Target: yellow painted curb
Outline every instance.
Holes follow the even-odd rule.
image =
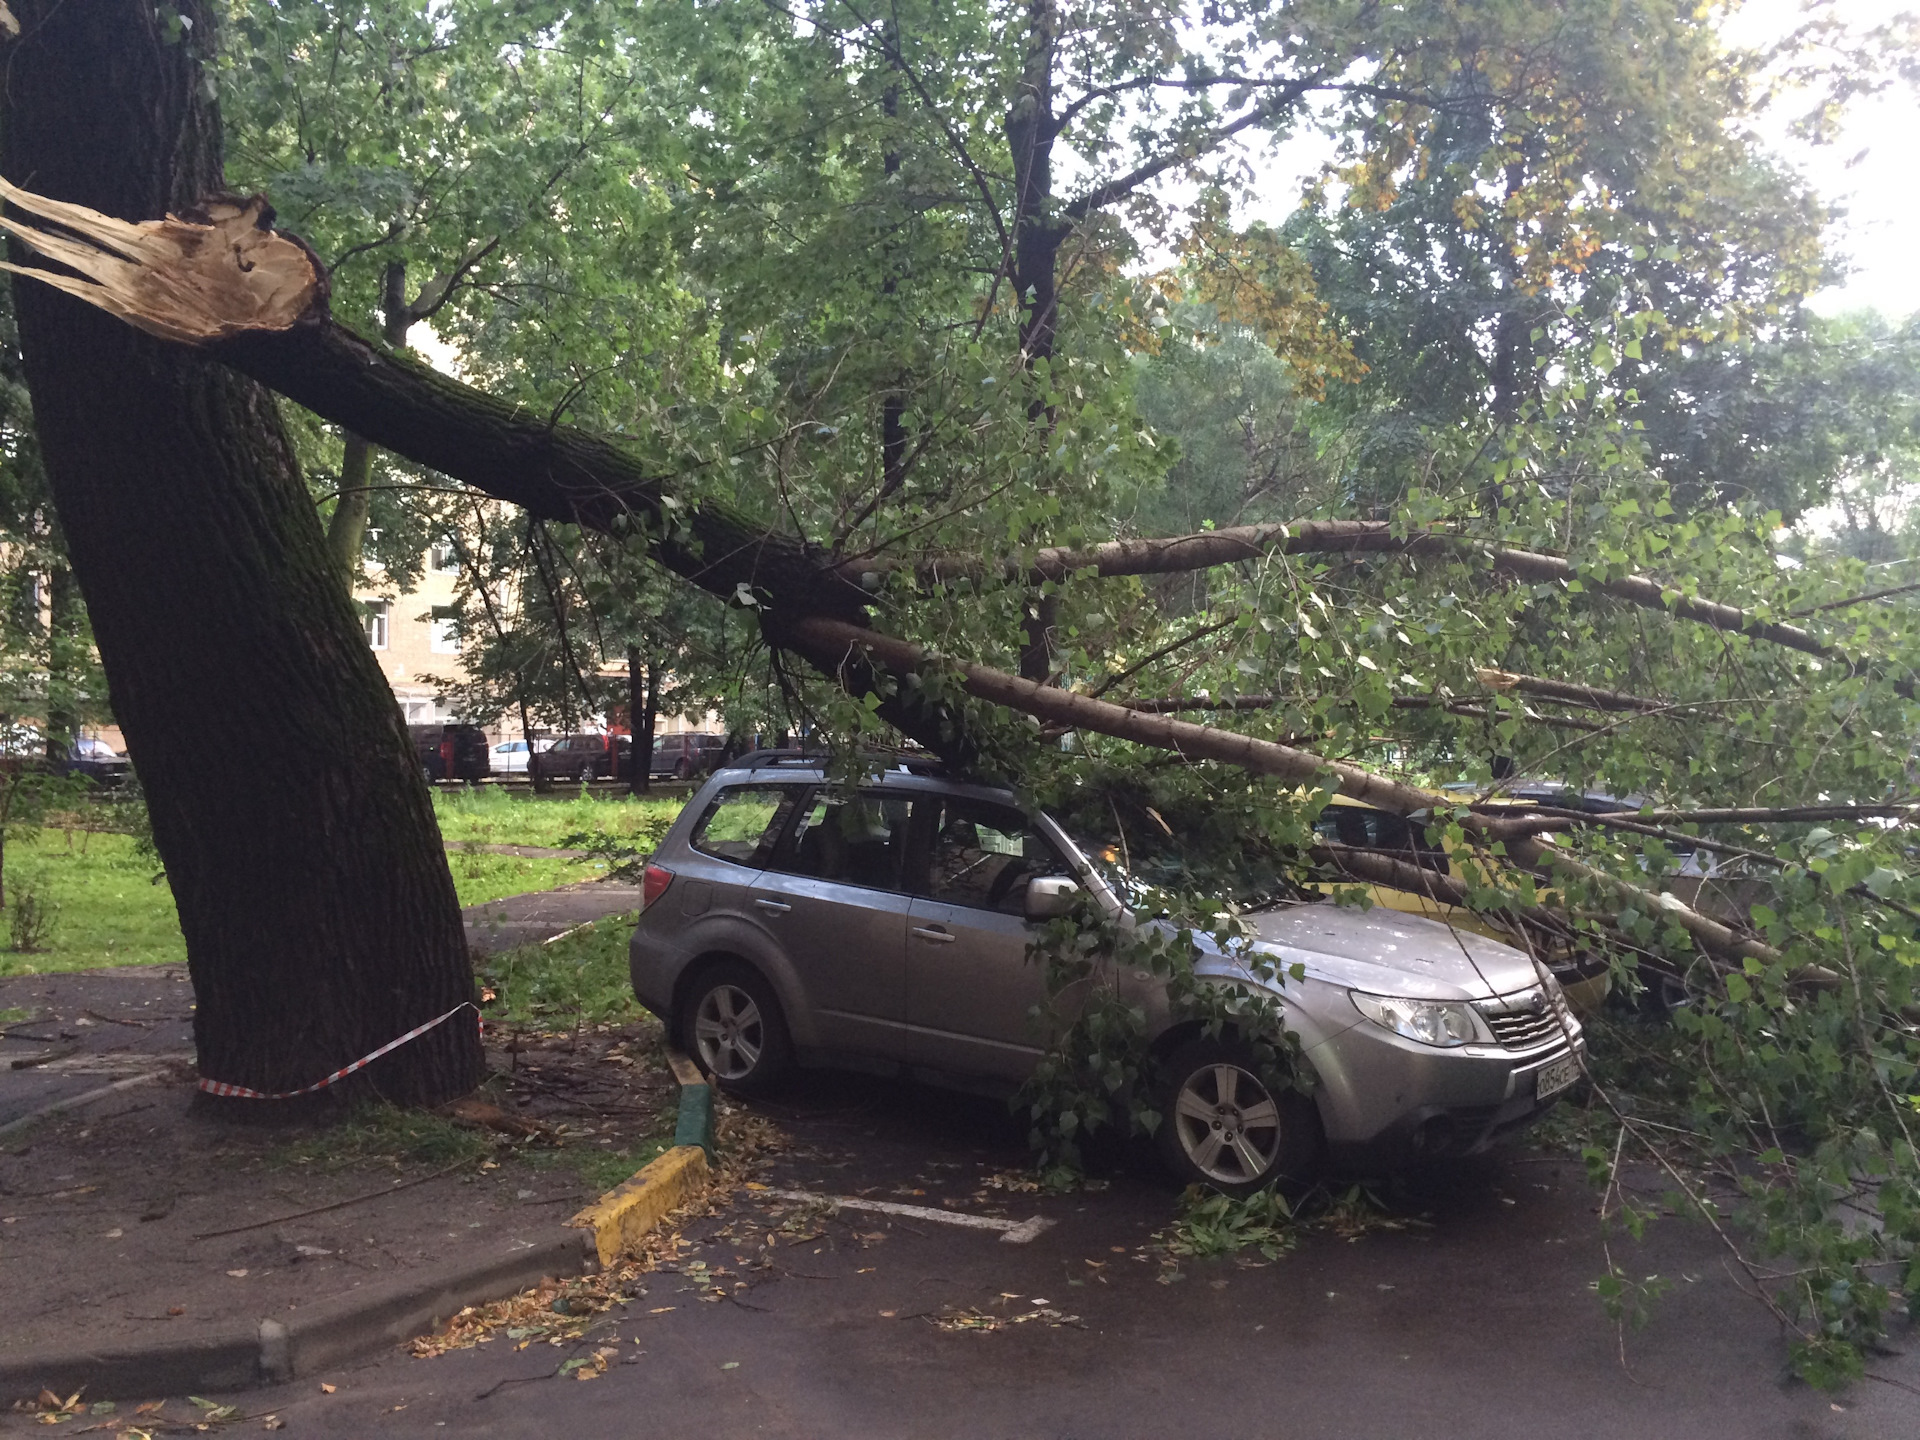
[[[700,1146],[684,1145],[670,1149],[627,1180],[573,1217],[568,1225],[593,1230],[601,1265],[609,1265],[637,1243],[673,1210],[688,1202],[704,1189],[710,1172],[705,1152]]]

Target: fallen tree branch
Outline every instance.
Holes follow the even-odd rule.
[[[1563,810],[1560,814],[1598,824],[1608,817],[1623,817],[1654,824],[1734,824],[1795,823],[1878,819],[1898,819],[1910,824],[1920,823],[1920,802],[1909,801],[1859,805],[1847,804],[1783,807],[1711,808],[1690,809],[1621,807],[1612,810],[1588,811]],[[1539,813],[1541,808],[1526,801],[1469,802],[1469,807],[1477,812],[1518,816]]]
[[[873,662],[903,676],[935,666],[951,670],[969,694],[1049,722],[1175,752],[1191,760],[1215,760],[1304,785],[1331,784],[1337,792],[1400,815],[1415,816],[1457,807],[1449,797],[1389,779],[1354,765],[1269,741],[1137,711],[1027,680],[978,663],[944,660],[907,641],[834,620],[813,618],[791,624],[786,631],[824,669],[845,662]],[[1687,932],[1702,947],[1728,958],[1779,959],[1775,949],[1693,909],[1669,894],[1658,895],[1598,870],[1536,838],[1502,836],[1508,858],[1545,877],[1557,872],[1601,886],[1633,904],[1649,907]],[[1470,813],[1461,824],[1470,835],[1481,835],[1492,822]]]
[[[1513,673],[1491,668],[1482,668],[1476,671],[1476,678],[1489,689],[1499,692],[1513,692],[1606,711],[1655,712],[1672,708],[1670,702],[1575,683]]]
[[[767,597],[786,607],[852,619],[862,615],[867,598],[799,540],[750,515],[716,501],[681,503],[672,495],[672,476],[654,472],[620,444],[480,392],[409,357],[365,341],[332,321],[325,267],[302,240],[271,228],[274,213],[262,198],[210,200],[199,214],[133,224],[32,194],[0,180],[0,197],[19,209],[85,236],[89,244],[4,216],[0,227],[86,278],[10,264],[3,268],[47,283],[161,338],[198,348],[380,447],[547,519],[645,537],[656,560],[721,598]]]
[[[1272,709],[1282,702],[1283,697],[1270,694],[1232,697],[1223,700],[1183,697],[1133,699],[1122,702],[1127,708],[1148,714],[1167,714],[1189,712],[1254,712]],[[1400,696],[1391,701],[1395,709],[1437,709],[1462,717],[1483,720],[1505,718],[1479,704],[1431,696]],[[1521,719],[1551,727],[1593,733],[1608,728],[1601,723],[1569,717],[1546,715],[1527,707],[1521,713]]]
[[[1491,545],[1471,536],[1436,529],[1397,534],[1388,521],[1300,520],[1154,538],[1119,540],[1084,548],[1052,547],[1039,550],[1024,566],[1012,560],[992,564],[974,556],[943,556],[919,562],[914,570],[922,583],[938,585],[995,573],[1006,579],[1039,584],[1085,573],[1100,578],[1180,573],[1255,560],[1271,554],[1362,554],[1435,555],[1484,561],[1495,572],[1527,583],[1565,585],[1578,580],[1586,590],[1606,594],[1631,604],[1804,653],[1843,668],[1848,674],[1880,677],[1905,698],[1916,699],[1914,678],[1886,674],[1873,662],[1850,655],[1801,627],[1759,617],[1739,608],[1687,594],[1650,577],[1631,575],[1610,579],[1584,572],[1564,557]],[[890,565],[879,561],[858,561],[842,566],[846,578],[871,589]]]

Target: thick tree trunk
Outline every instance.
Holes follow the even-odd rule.
[[[45,463],[119,719],[149,794],[156,842],[178,907],[197,999],[195,1034],[203,1076],[273,1092],[301,1087],[473,996],[458,906],[431,807],[396,707],[338,581],[270,394],[210,359],[155,340],[35,282],[16,293],[22,349]],[[220,136],[197,52],[212,44],[210,11],[189,0],[178,8],[192,28],[172,37],[152,6],[130,0],[13,0],[25,34],[9,50],[4,91],[5,174],[116,217],[154,219],[222,189]],[[373,1065],[361,1083],[399,1102],[435,1102],[470,1090],[483,1070],[475,1023],[463,1016]]]

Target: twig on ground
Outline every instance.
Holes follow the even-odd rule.
[[[220,1237],[258,1229],[344,1208],[365,1201],[379,1198],[441,1178],[474,1163],[480,1156],[465,1158],[432,1173],[399,1182],[380,1190],[368,1192],[338,1201],[259,1221],[209,1232],[195,1232],[191,1238],[198,1240]]]
[[[136,1028],[151,1028],[152,1022],[118,1018],[102,1014],[91,1009],[84,1009],[81,1014],[94,1019],[106,1023]]]

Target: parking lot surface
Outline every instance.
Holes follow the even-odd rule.
[[[1788,1379],[1776,1326],[1737,1286],[1710,1231],[1675,1219],[1654,1225],[1645,1245],[1614,1238],[1614,1253],[1634,1274],[1667,1276],[1673,1286],[1643,1329],[1617,1333],[1590,1287],[1604,1268],[1593,1193],[1573,1163],[1523,1151],[1401,1182],[1385,1197],[1392,1228],[1318,1229],[1273,1262],[1254,1252],[1169,1265],[1149,1242],[1175,1216],[1177,1195],[1143,1157],[1110,1156],[1106,1189],[1052,1197],[1011,1189],[1026,1158],[1021,1129],[1003,1105],[851,1076],[821,1076],[757,1111],[777,1121],[792,1142],[762,1182],[787,1189],[1054,1223],[1028,1245],[1004,1244],[995,1233],[866,1210],[830,1214],[755,1190],[688,1232],[696,1243],[581,1349],[496,1342],[427,1361],[394,1356],[332,1377],[244,1397],[246,1414],[277,1413],[294,1434],[621,1435],[670,1427],[705,1434],[811,1437],[1550,1437],[1909,1440],[1920,1434],[1920,1366],[1902,1352],[1875,1361],[1872,1379],[1832,1397]],[[612,1351],[591,1383],[555,1373],[567,1357]]]

